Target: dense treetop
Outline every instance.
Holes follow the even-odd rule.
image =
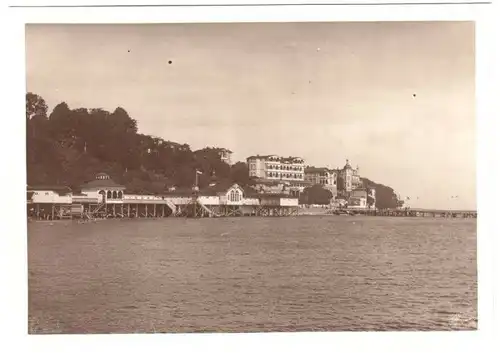
[[[137,193],[161,193],[171,186],[190,187],[194,184],[196,169],[204,173],[199,176],[199,186],[203,188],[213,181],[224,182],[234,182],[244,186],[251,184],[246,163],[239,162],[231,166],[220,160],[220,147],[208,147],[193,152],[188,144],[170,141],[157,137],[139,133],[137,121],[130,116],[124,108],[118,106],[112,113],[102,109],[77,108],[72,110],[65,102],[56,105],[49,115],[46,103],[42,97],[33,93],[26,93],[27,152],[27,185],[66,185],[76,190],[84,183],[93,179],[98,172],[106,172],[117,182],[126,186],[127,191]],[[365,185],[373,185],[377,192],[377,207],[396,207],[397,198],[391,188],[363,179]],[[304,197],[323,204],[331,194],[313,188],[305,191]]]
[[[195,171],[200,170],[203,174],[199,176],[199,187],[204,187],[214,180],[236,182],[246,186],[249,182],[246,163],[237,163],[231,166],[221,161],[218,153],[220,149],[208,147],[198,151],[192,151],[189,145],[165,140],[161,138],[138,133],[137,122],[121,106],[111,112],[101,109],[71,108],[63,102],[55,106],[50,115],[43,97],[28,92],[26,99],[27,147],[27,181],[29,185],[68,185],[75,189],[85,182],[93,179],[98,172],[105,172],[118,182],[124,184],[129,192],[161,192],[170,186],[191,187],[195,181]]]

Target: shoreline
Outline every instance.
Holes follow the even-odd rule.
[[[52,220],[36,219],[28,219],[27,223],[43,223],[50,224],[55,222],[59,223],[63,222],[70,223],[76,223],[80,224],[95,223],[112,220],[150,220],[173,219],[178,219],[182,218],[187,219],[218,218],[284,218],[307,217],[319,217],[323,216],[332,217],[364,217],[403,218],[419,218],[458,219],[477,219],[477,215],[447,215],[443,216],[439,215],[438,216],[422,215],[383,215],[356,213],[344,213],[338,214],[327,212],[304,212],[296,215],[288,216],[237,216],[215,217],[138,217],[114,217],[85,220],[77,218],[71,219],[56,219]]]

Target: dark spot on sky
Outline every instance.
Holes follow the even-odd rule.
[[[169,59],[168,64],[172,64],[172,61],[170,60]]]
[[[130,49],[127,51],[130,52]]]
[[[414,92],[413,97],[416,97],[416,94]]]

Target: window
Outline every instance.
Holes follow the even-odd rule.
[[[109,200],[112,196],[112,195],[111,191],[107,191],[107,197]]]
[[[113,199],[116,199],[117,197],[117,192],[115,191],[114,190],[112,196],[113,194]]]
[[[232,189],[230,193],[229,200],[232,202],[236,202],[240,201],[240,193],[237,191],[233,190]]]

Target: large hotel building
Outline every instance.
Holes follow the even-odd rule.
[[[335,197],[337,193],[337,172],[338,171],[326,168],[306,167],[305,170],[305,180],[309,182],[314,185],[321,185],[326,188],[330,190]]]
[[[249,176],[261,179],[280,181],[288,181],[292,182],[297,181],[304,181],[304,176],[305,168],[303,159],[299,157],[280,157],[275,155],[259,156],[254,156],[248,157],[247,160],[249,171]]]

